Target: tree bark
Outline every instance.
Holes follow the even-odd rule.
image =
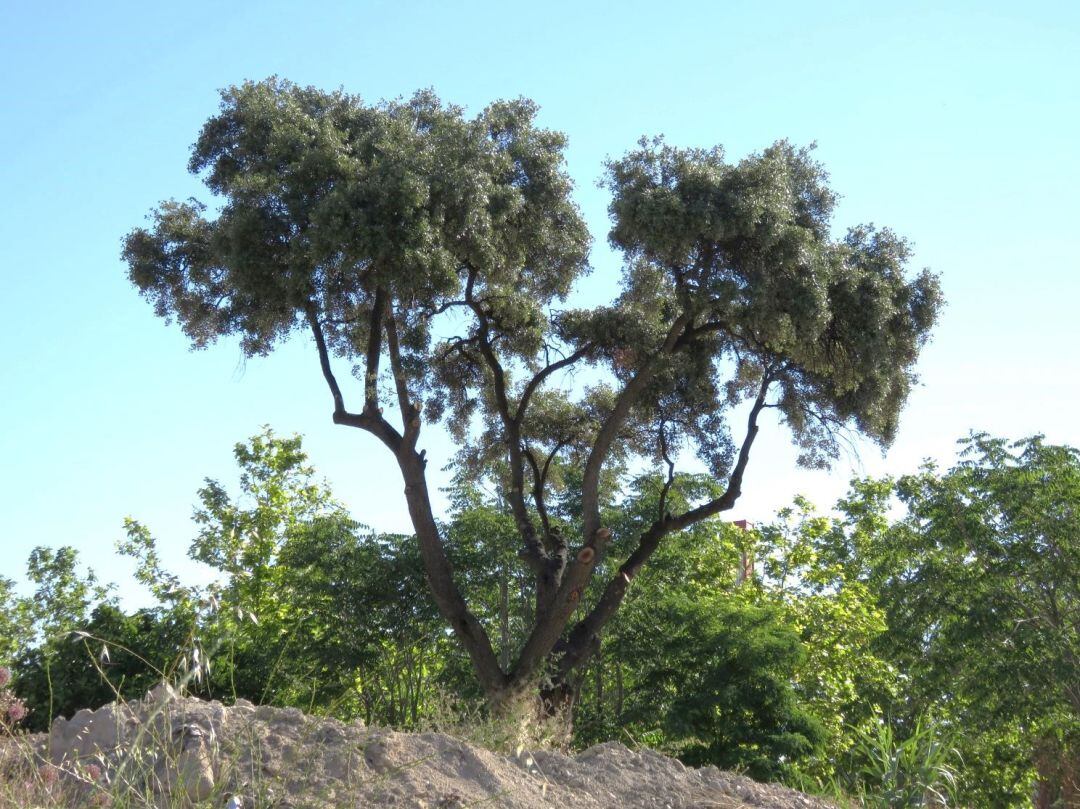
[[[500,666],[504,671],[509,668],[510,652],[509,607],[509,595],[507,577],[508,573],[504,570],[500,573],[499,588],[500,647],[499,654]]]

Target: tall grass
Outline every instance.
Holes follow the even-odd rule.
[[[900,734],[892,722],[881,719],[869,727],[851,727],[855,741],[835,773],[826,779],[796,778],[793,785],[804,791],[827,797],[842,805],[864,809],[948,809],[956,806],[959,769],[963,762],[958,751],[951,743],[949,731],[931,717],[919,716],[906,734]]]

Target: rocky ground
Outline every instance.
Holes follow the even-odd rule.
[[[432,733],[401,733],[304,715],[300,710],[257,707],[242,701],[233,707],[179,696],[163,686],[141,701],[82,711],[70,719],[57,719],[49,733],[33,740],[44,763],[27,768],[39,790],[65,795],[75,805],[113,805],[231,807],[319,807],[366,806],[455,809],[459,807],[631,807],[710,808],[773,807],[783,808],[830,807],[828,803],[784,788],[763,784],[710,767],[695,770],[650,750],[632,751],[617,743],[600,744],[571,757],[547,750],[507,756],[479,749],[447,735]]]

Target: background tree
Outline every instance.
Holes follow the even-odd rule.
[[[121,553],[137,560],[136,579],[149,590],[157,605],[129,613],[122,611],[90,573],[81,575],[75,550],[36,548],[28,561],[29,576],[38,586],[32,595],[1,603],[0,620],[14,632],[2,638],[15,665],[15,690],[31,710],[28,727],[45,730],[53,718],[121,699],[138,698],[162,679],[178,683],[194,695],[292,706],[397,727],[416,727],[437,708],[439,689],[460,684],[463,661],[447,639],[441,619],[428,598],[419,555],[411,538],[375,535],[356,525],[314,475],[297,437],[279,437],[266,430],[234,448],[240,483],[235,490],[211,479],[199,490],[194,519],[199,531],[188,553],[217,576],[208,586],[189,586],[163,567],[150,529],[133,519],[125,520],[126,539],[117,544]]]
[[[876,731],[880,717],[889,710],[900,694],[901,672],[878,648],[887,627],[885,612],[878,603],[875,591],[837,560],[834,548],[852,529],[852,515],[841,512],[840,519],[818,515],[811,504],[799,497],[791,507],[780,510],[775,521],[750,531],[743,541],[758,564],[753,588],[761,600],[781,610],[781,623],[799,633],[805,656],[794,677],[801,702],[819,719],[826,733],[812,761],[802,762],[801,774],[824,782],[833,778],[841,761],[858,739]]]
[[[574,742],[581,746],[617,737],[676,754],[689,763],[711,763],[814,789],[839,789],[875,805],[928,805],[953,789],[967,805],[1049,805],[1073,799],[1078,713],[1072,697],[1077,641],[1076,502],[1080,502],[1080,453],[1033,439],[1013,445],[976,435],[959,465],[944,474],[930,468],[899,481],[856,481],[834,519],[818,516],[800,499],[775,522],[745,531],[713,517],[673,535],[657,550],[584,666],[575,673]],[[74,551],[36,549],[29,562],[38,590],[5,606],[20,629],[14,692],[30,706],[29,727],[45,729],[53,715],[140,695],[162,677],[182,680],[200,696],[253,699],[399,727],[423,727],[446,718],[446,695],[467,705],[483,695],[425,592],[423,563],[412,537],[370,535],[348,519],[309,466],[298,440],[264,432],[236,448],[240,486],[208,482],[199,492],[198,535],[190,550],[217,565],[219,580],[204,588],[190,588],[162,568],[149,530],[131,520],[122,550],[138,559],[137,575],[159,602],[152,608],[125,614],[79,566]],[[497,497],[460,484],[443,531],[463,589],[483,621],[500,626],[498,653],[513,656],[529,638],[533,608],[528,577],[506,557],[486,553],[485,540],[517,531]],[[613,536],[584,599],[594,601],[664,500],[676,512],[715,495],[721,484],[703,475],[641,476],[607,499],[602,517]],[[569,465],[547,519],[561,532],[578,501]],[[213,663],[194,681],[192,652]],[[909,511],[894,517],[896,493]]]
[[[425,91],[408,100],[369,105],[344,92],[326,93],[273,79],[230,88],[195,144],[189,169],[202,175],[221,206],[213,216],[200,203],[163,202],[149,227],[130,232],[123,251],[133,281],[163,317],[176,317],[196,347],[235,333],[247,354],[263,354],[298,328],[309,330],[334,405],[333,420],[374,434],[397,459],[429,587],[493,705],[534,688],[543,675],[551,702],[572,698],[571,673],[587,660],[640,569],[666,537],[730,508],[737,499],[763,411],[772,408],[791,430],[807,464],[824,464],[835,453],[837,432],[850,427],[885,445],[892,440],[918,353],[937,315],[940,291],[932,274],[905,279],[906,244],[889,231],[858,226],[836,241],[830,233],[834,196],[811,154],[782,142],[733,164],[719,148],[683,150],[649,141],[607,167],[605,183],[612,195],[610,242],[627,260],[621,295],[610,305],[582,311],[563,303],[586,268],[589,234],[570,196],[561,135],[535,126],[536,107],[529,101],[496,102],[472,119]],[[495,481],[515,522],[517,550],[532,579],[534,607],[528,636],[507,667],[478,617],[466,604],[431,503],[420,437],[424,424],[443,423],[462,446],[461,466]],[[612,535],[601,519],[605,480],[631,458],[673,478],[676,460],[697,457],[720,484],[717,494],[676,513],[661,496],[657,511],[591,604],[581,602]],[[581,470],[574,536],[559,533],[548,511],[555,462]],[[350,411],[334,360],[358,364],[362,405]],[[583,366],[600,367],[584,390],[555,389],[562,373]],[[732,431],[729,418],[742,402],[745,429]]]
[[[17,595],[15,581],[0,576],[0,666],[10,668],[17,654],[28,646],[33,637],[33,622],[29,602]]]
[[[138,699],[159,682],[175,661],[187,638],[189,627],[186,622],[178,622],[175,614],[163,608],[145,609],[127,614],[114,604],[101,601],[76,630],[25,650],[15,670],[17,692],[30,710],[26,725],[32,731],[46,731],[56,715],[70,717],[83,708],[95,708],[120,698]]]
[[[194,521],[199,529],[188,556],[208,566],[218,579],[202,591],[185,588],[159,565],[151,532],[135,521],[128,521],[128,538],[120,549],[140,560],[138,576],[160,600],[191,619],[190,644],[213,663],[205,681],[190,684],[195,691],[264,703],[297,706],[399,727],[415,726],[430,706],[437,675],[444,667],[445,638],[438,615],[425,597],[422,567],[414,544],[402,537],[374,535],[351,519],[326,485],[318,481],[297,436],[280,437],[268,429],[233,448],[239,471],[239,487],[233,492],[219,481],[209,480],[199,491]],[[198,611],[212,597],[214,609]]]
[[[873,591],[887,618],[887,630],[877,641],[878,648],[906,677],[902,700],[895,703],[895,719],[910,728],[919,713],[932,712],[955,729],[963,759],[961,795],[975,805],[1027,805],[1036,789],[1036,806],[1067,805],[1080,798],[1080,530],[1080,454],[1073,448],[1048,445],[1040,437],[1013,443],[979,434],[965,440],[962,461],[944,475],[931,467],[895,482],[862,482],[845,502],[851,528],[835,548],[836,557]],[[909,515],[890,525],[886,519],[888,492],[897,492]]]
[[[713,518],[669,538],[639,577],[582,675],[581,694],[575,711],[575,741],[582,746],[616,738],[666,751],[689,763],[744,770],[760,780],[778,780],[822,748],[824,727],[796,686],[808,652],[796,626],[788,621],[776,603],[764,597],[752,574],[744,579],[743,554],[751,551],[749,537],[741,530]],[[635,540],[642,522],[652,520],[665,480],[648,476],[635,482],[629,499],[609,515],[614,529],[613,548]],[[716,487],[708,476],[679,476],[667,490],[668,503],[678,509]]]
[[[68,688],[66,683],[50,684],[51,671],[55,667],[60,678],[70,658],[67,654],[73,632],[84,628],[96,608],[110,605],[109,586],[100,584],[93,570],[80,570],[78,554],[74,547],[66,546],[55,549],[39,546],[32,550],[27,561],[27,578],[33,587],[31,595],[18,597],[10,587],[6,594],[9,600],[0,612],[16,634],[4,640],[13,657],[16,692],[28,709],[27,726],[33,729],[45,729],[60,706],[73,704],[84,691],[83,684],[76,688]]]

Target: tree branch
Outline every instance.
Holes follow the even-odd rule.
[[[409,450],[414,448],[418,439],[421,425],[420,409],[410,399],[405,373],[402,362],[396,324],[392,311],[392,303],[385,310],[385,322],[388,352],[404,430],[403,447]]]
[[[536,533],[536,529],[526,507],[524,496],[524,463],[519,421],[511,414],[507,391],[506,374],[492,346],[488,314],[473,294],[476,277],[475,271],[470,270],[465,292],[465,299],[476,316],[478,324],[478,345],[482,356],[492,376],[495,407],[502,421],[511,477],[511,488],[508,497],[520,535],[523,541],[525,560],[538,575],[542,575],[546,567],[547,554]]]
[[[313,305],[305,311],[318,349],[322,371],[335,401],[334,422],[364,429],[376,435],[395,455],[405,483],[406,500],[416,534],[427,579],[437,606],[469,654],[482,686],[490,696],[503,693],[507,680],[484,629],[468,608],[453,578],[453,570],[442,543],[438,527],[434,519],[426,482],[424,459],[414,448],[419,429],[419,412],[409,400],[400,354],[395,323],[389,311],[385,311],[387,344],[406,429],[404,437],[376,409],[366,406],[364,412],[358,414],[346,412],[342,393],[333,373],[325,338]],[[373,341],[369,338],[369,353]]]
[[[592,343],[588,343],[566,357],[548,365],[537,373],[526,385],[521,396],[514,419],[519,425],[523,422],[524,416],[532,396],[548,377],[554,373],[575,363],[587,355],[594,347]]]
[[[526,446],[522,452],[528,462],[533,473],[533,497],[542,526],[546,549],[549,553],[552,549],[550,542],[551,529],[544,496],[544,476],[538,463],[532,451]]]
[[[345,406],[342,392],[333,372],[325,339],[314,305],[310,305],[304,310],[316,344],[323,376],[331,392],[335,408],[335,415],[340,412],[345,412]]]
[[[611,412],[599,430],[585,467],[582,484],[582,502],[583,532],[586,539],[592,537],[600,527],[599,512],[599,488],[600,474],[616,436],[626,421],[631,409],[645,389],[661,363],[674,349],[679,338],[692,318],[685,312],[673,322],[659,351],[624,387],[618,396]]]
[[[614,615],[623,601],[633,578],[657,548],[666,535],[691,526],[707,518],[733,507],[741,492],[741,485],[749,459],[751,448],[759,430],[757,420],[765,405],[770,379],[767,374],[748,416],[747,429],[736,464],[729,477],[724,493],[713,500],[676,517],[660,516],[639,539],[636,549],[621,566],[590,613],[575,626],[562,648],[563,654],[559,662],[559,673],[565,675],[583,662],[594,639]]]
[[[675,480],[675,465],[669,455],[666,437],[664,430],[665,426],[665,422],[661,421],[659,426],[658,441],[661,456],[667,467],[667,476],[660,495],[658,505],[658,520],[662,520],[666,519],[667,513],[666,507],[668,494]]]
[[[633,406],[644,391],[663,361],[674,351],[679,337],[692,318],[685,311],[671,325],[663,343],[657,352],[624,387],[598,433],[585,467],[582,486],[583,545],[574,559],[566,565],[557,590],[545,609],[538,612],[533,628],[510,675],[510,680],[514,687],[523,687],[535,675],[543,661],[555,646],[580,601],[595,566],[611,540],[611,531],[600,525],[598,495],[600,472],[618,432],[624,424]]]
[[[394,427],[381,416],[377,409],[373,410],[366,409],[361,414],[347,412],[342,392],[333,372],[324,334],[313,305],[306,307],[306,316],[316,344],[323,374],[333,398],[335,408],[333,414],[334,423],[355,427],[370,432],[378,438],[397,456],[402,444],[402,436]]]
[[[375,293],[370,319],[365,369],[365,410],[378,410],[378,379],[379,365],[382,348],[382,321],[385,304],[383,289],[378,286]]]

